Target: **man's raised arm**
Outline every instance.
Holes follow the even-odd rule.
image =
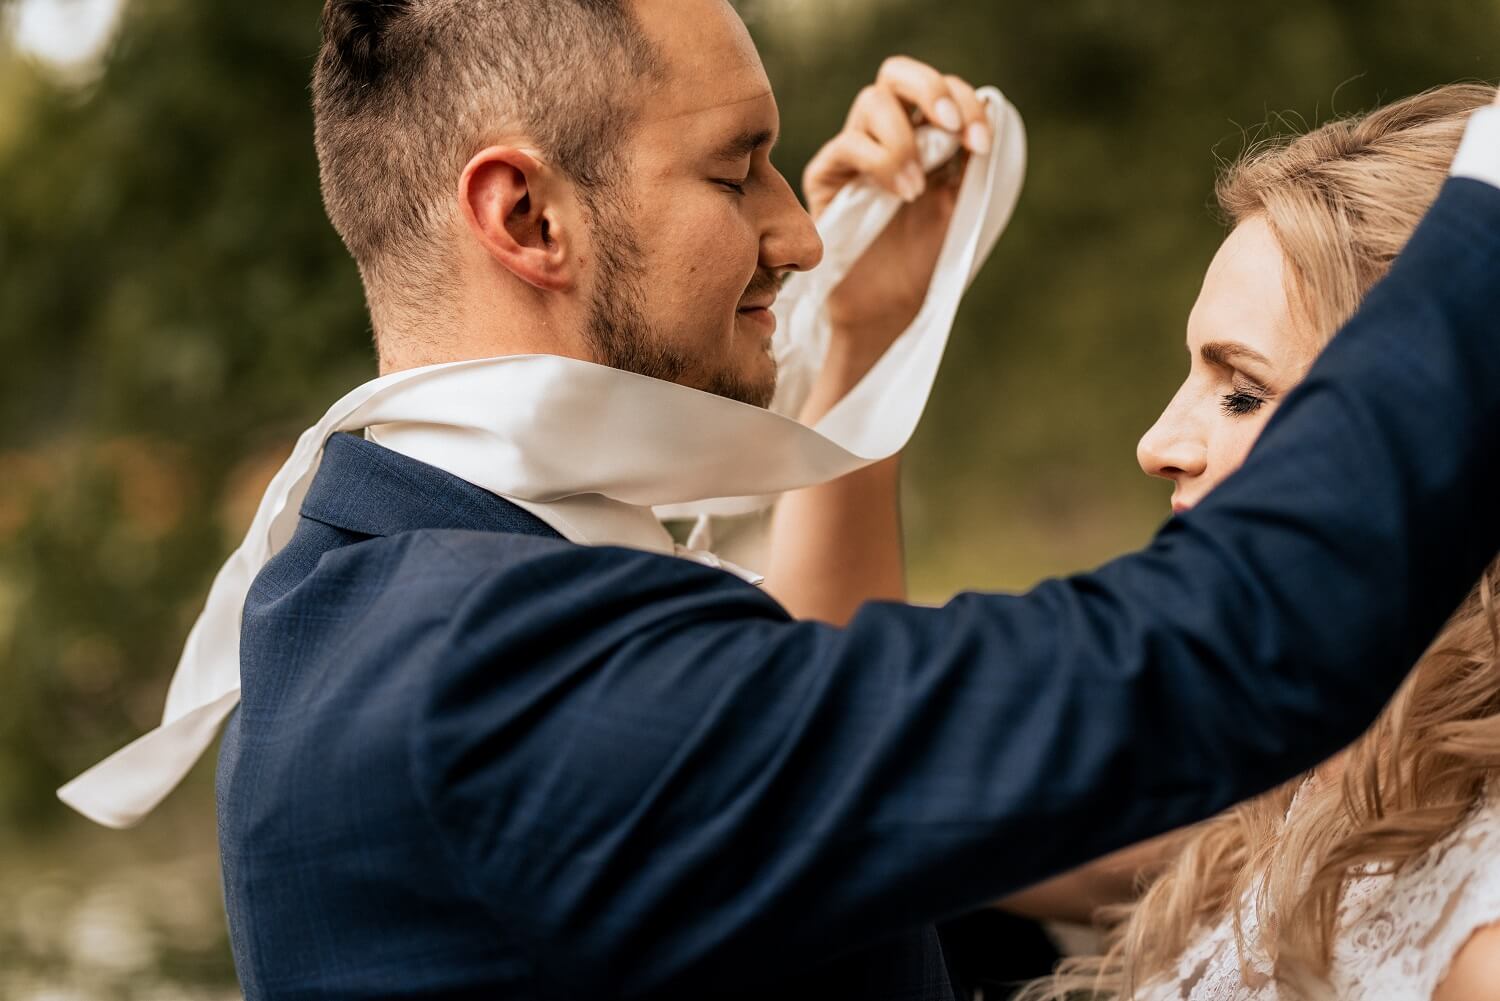
[[[416,769],[463,873],[505,920],[527,930],[538,971],[577,996],[697,996],[727,972],[772,980],[845,950],[982,903],[1119,847],[1205,817],[1311,767],[1368,726],[1500,543],[1492,500],[1500,481],[1500,190],[1474,179],[1451,179],[1401,258],[1271,422],[1243,469],[1141,551],[1084,576],[1045,583],[1025,596],[963,595],[941,609],[869,604],[844,628],[789,621],[774,602],[739,580],[685,563],[621,550],[560,549],[482,582],[454,628],[473,661],[444,665],[415,711]]]

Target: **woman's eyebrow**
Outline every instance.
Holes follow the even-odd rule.
[[[717,149],[712,155],[714,159],[728,163],[737,162],[765,148],[773,146],[777,137],[774,131],[764,128],[747,130],[736,135]]]
[[[1253,362],[1269,368],[1273,365],[1265,356],[1243,344],[1222,341],[1207,343],[1201,346],[1199,352],[1205,362],[1216,367],[1233,368],[1236,362]]]

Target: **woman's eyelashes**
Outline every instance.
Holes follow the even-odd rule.
[[[1246,416],[1256,413],[1270,400],[1273,394],[1265,387],[1253,384],[1242,384],[1236,381],[1230,392],[1221,397],[1221,408],[1226,415],[1234,417]]]

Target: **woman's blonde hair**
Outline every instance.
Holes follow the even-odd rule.
[[[1055,977],[1030,985],[1022,997],[1034,1000],[1086,996],[1127,999],[1152,980],[1169,977],[1195,934],[1227,918],[1233,922],[1242,956],[1259,955],[1272,964],[1277,981],[1294,990],[1328,974],[1342,894],[1354,873],[1395,873],[1460,824],[1500,765],[1500,629],[1497,563],[1488,570],[1374,726],[1349,749],[1341,781],[1310,784],[1290,816],[1286,815],[1301,778],[1179,834],[1168,869],[1149,882],[1136,902],[1100,910],[1106,952],[1063,961]],[[1388,268],[1440,191],[1470,113],[1493,100],[1493,88],[1453,84],[1401,100],[1361,117],[1335,121],[1300,136],[1270,140],[1252,148],[1224,173],[1216,188],[1217,200],[1231,225],[1256,217],[1268,222],[1287,259],[1287,284],[1295,320],[1327,342]],[[1261,931],[1247,942],[1240,913],[1251,895]]]

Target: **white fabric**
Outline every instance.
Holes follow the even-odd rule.
[[[1392,876],[1363,876],[1352,882],[1343,899],[1329,980],[1315,1001],[1429,1001],[1457,954],[1475,930],[1500,920],[1500,797],[1490,795],[1458,827],[1407,868]],[[1243,905],[1245,941],[1252,944],[1248,977],[1242,975],[1238,945],[1229,919],[1201,935],[1180,957],[1172,980],[1153,983],[1139,993],[1141,1001],[1310,1001],[1278,987],[1271,975],[1271,962],[1254,947],[1260,927],[1252,888]]]
[[[213,582],[206,607],[191,632],[168,693],[162,724],[57,791],[62,801],[99,823],[122,828],[140,820],[178,783],[208,746],[239,697],[239,629],[247,591],[260,569],[290,538],[330,434],[358,430],[382,445],[451,473],[528,509],[573,542],[681,553],[651,508],[673,517],[752,512],[766,508],[783,491],[830,481],[897,452],[906,444],[924,408],[962,296],[1014,211],[1025,171],[1026,145],[1020,118],[998,90],[981,90],[996,138],[992,153],[971,161],[927,298],[915,321],[859,385],[812,429],[793,420],[813,385],[827,346],[826,297],[900,209],[898,198],[860,184],[840,193],[819,224],[828,251],[822,268],[788,282],[776,311],[785,320],[772,346],[784,376],[770,411],[618,370],[554,356],[516,356],[442,365],[390,375],[355,389],[304,434],[265,494],[248,534]],[[926,165],[934,170],[958,151],[957,138],[927,126],[917,136]],[[687,552],[694,558],[720,566],[713,554]],[[700,541],[709,524],[700,519]]]
[[[1490,106],[1477,110],[1472,114],[1450,172],[1454,177],[1464,177],[1482,181],[1500,188],[1500,106]]]

